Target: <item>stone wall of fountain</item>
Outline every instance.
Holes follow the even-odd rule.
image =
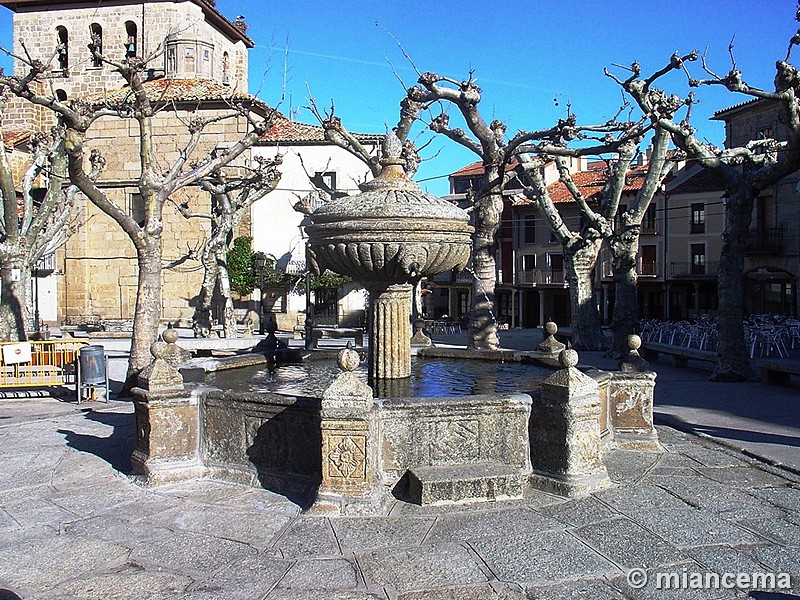
[[[453,398],[374,399],[371,389],[350,372],[359,361],[355,352],[339,361],[344,371],[321,398],[261,393],[237,394],[182,383],[177,371],[158,357],[134,391],[137,423],[137,446],[132,459],[134,470],[152,484],[205,476],[263,487],[283,494],[305,508],[349,514],[381,510],[392,497],[424,504],[482,501],[521,497],[528,486],[568,496],[581,495],[610,485],[602,458],[615,448],[661,451],[652,423],[652,396],[655,374],[649,371],[634,348],[620,371],[584,373],[577,369],[577,354],[571,350],[561,351],[558,358],[561,368],[544,381],[539,393],[473,396]],[[520,352],[516,359],[553,360],[552,352]]]

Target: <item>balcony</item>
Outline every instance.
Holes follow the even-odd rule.
[[[552,269],[535,269],[519,271],[517,275],[517,285],[556,285],[565,286],[564,270]]]
[[[716,277],[719,265],[718,261],[708,262],[704,264],[697,264],[688,261],[684,262],[671,262],[669,266],[669,276],[672,278],[705,278]]]
[[[472,272],[466,269],[456,274],[452,271],[449,271],[435,275],[433,278],[433,282],[440,284],[471,284],[474,279]]]
[[[783,251],[783,228],[758,228],[749,230],[744,241],[744,251],[746,255],[782,255]]]
[[[654,261],[645,261],[639,258],[637,265],[637,275],[641,277],[657,277],[659,274],[658,262]]]
[[[33,277],[45,277],[51,275],[56,269],[55,258],[55,254],[51,253],[40,258],[34,266],[32,270]]]

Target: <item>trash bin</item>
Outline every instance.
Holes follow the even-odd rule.
[[[99,345],[84,346],[80,350],[79,356],[81,375],[81,382],[86,385],[92,385],[105,384],[107,379],[106,372],[106,364],[104,351],[104,347]]]

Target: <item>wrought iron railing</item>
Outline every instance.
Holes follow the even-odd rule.
[[[719,263],[715,261],[700,264],[692,262],[687,261],[683,262],[670,262],[669,273],[670,277],[714,277],[717,275]]]

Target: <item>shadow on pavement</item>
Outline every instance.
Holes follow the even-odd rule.
[[[74,432],[69,430],[59,429],[58,433],[63,434],[69,447],[82,452],[93,454],[106,461],[116,470],[125,474],[131,474],[131,465],[130,458],[135,442],[135,418],[134,414],[95,412],[90,409],[84,409],[84,416],[89,420],[103,424],[113,428],[110,436],[104,437]]]
[[[749,442],[776,444],[792,446],[800,446],[800,438],[784,435],[716,426],[691,423],[673,415],[656,412],[654,416],[656,423],[666,425],[684,431],[700,432],[713,437]]]

